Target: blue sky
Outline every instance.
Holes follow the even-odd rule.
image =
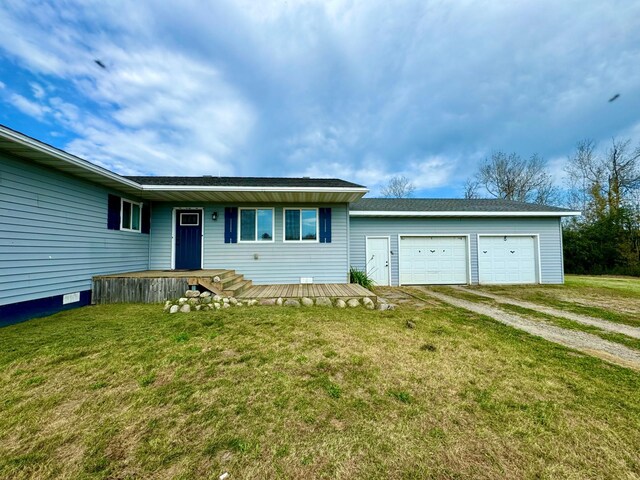
[[[185,0],[173,7],[166,1],[44,2],[24,0],[5,0],[0,8],[0,123],[124,174],[246,175],[339,177],[369,186],[374,196],[392,175],[406,175],[417,185],[416,196],[460,196],[464,180],[495,150],[515,151],[527,157],[535,152],[545,157],[560,184],[563,165],[576,142],[587,137],[606,144],[614,136],[640,141],[640,2],[624,1],[397,1],[243,0],[208,2]],[[616,92],[621,96],[613,103],[607,101]]]

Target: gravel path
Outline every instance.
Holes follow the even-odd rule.
[[[503,310],[436,292],[424,287],[418,287],[421,292],[448,304],[490,317],[502,323],[522,330],[528,333],[608,361],[620,365],[640,370],[640,352],[617,343],[605,340],[595,335],[579,331],[564,329],[544,322],[530,320],[522,316],[504,312]]]
[[[640,340],[640,328],[618,323],[611,322],[593,317],[583,315],[525,301],[463,287],[457,285],[455,288],[462,291],[484,297],[492,299],[499,303],[503,303],[518,306],[524,308],[533,310],[556,317],[563,318],[583,324],[597,327],[603,330],[623,334]]]

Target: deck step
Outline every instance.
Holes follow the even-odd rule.
[[[231,296],[235,296],[239,295],[248,288],[252,286],[252,280],[241,280],[227,287],[223,290],[224,295]]]
[[[235,275],[230,275],[223,278],[220,280],[222,281],[215,285],[220,285],[220,288],[221,286],[224,291],[227,287],[244,280],[244,276],[241,274],[233,274]]]
[[[211,279],[207,278],[203,278],[201,277],[196,279],[198,285],[199,285],[205,288],[211,292],[216,295],[223,295],[223,289],[219,288],[218,284],[214,283]]]

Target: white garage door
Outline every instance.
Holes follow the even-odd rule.
[[[467,238],[462,236],[432,237],[426,236],[422,237],[400,237],[400,281],[401,285],[422,284],[464,284],[468,282]]]
[[[537,283],[536,267],[535,238],[531,236],[480,236],[479,241],[479,282],[487,284],[516,284]]]

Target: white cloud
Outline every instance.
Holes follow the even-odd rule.
[[[16,108],[25,114],[40,120],[44,119],[45,115],[51,110],[46,106],[32,101],[20,95],[15,93],[11,93],[7,98],[8,102],[12,104]]]
[[[32,90],[33,95],[35,98],[40,100],[44,98],[46,94],[45,90],[42,86],[35,82],[30,82],[29,84]]]

